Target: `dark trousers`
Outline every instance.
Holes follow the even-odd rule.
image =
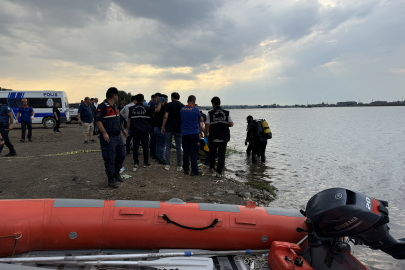
[[[0,133],[5,142],[4,144],[0,146],[0,154],[2,151],[5,144],[8,148],[10,152],[10,153],[14,153],[15,151],[14,147],[11,143],[10,139],[9,138],[9,132],[8,125],[9,127],[8,123],[6,127],[1,127],[0,125]]]
[[[215,168],[216,154],[218,150],[218,156],[217,173],[222,174],[223,169],[225,162],[225,156],[226,152],[227,142],[211,142],[209,143],[210,161],[210,168],[213,169]]]
[[[126,152],[129,153],[131,149],[131,141],[133,138],[133,134],[131,130],[130,134],[126,139]]]
[[[157,142],[156,137],[154,131],[154,126],[152,125],[150,129],[150,153],[151,157],[156,158],[156,146]]]
[[[192,172],[197,173],[198,171],[198,166],[197,162],[198,158],[198,153],[200,145],[199,141],[199,137],[198,133],[194,134],[193,134],[182,136],[183,158],[183,170],[185,171],[189,171],[190,158],[191,160],[191,168]]]
[[[248,142],[248,146],[246,151],[248,156],[249,155],[250,155],[252,150],[253,144],[252,142]]]
[[[144,133],[136,132],[133,130],[131,130],[131,133],[133,133],[133,154],[134,164],[139,164],[139,160],[138,156],[139,146],[141,144],[143,149],[144,163],[147,164],[148,162],[148,157],[149,151],[148,147],[149,139],[149,133]]]
[[[25,138],[26,129],[28,129],[28,134],[27,138],[30,139],[32,136],[32,122],[29,122],[21,120],[22,135],[22,139],[26,139]]]
[[[57,121],[55,118],[56,124],[53,130],[59,132],[60,123],[60,119],[59,117]]]
[[[255,163],[257,162],[257,157],[260,156],[262,162],[265,162],[265,152],[267,144],[267,139],[262,138],[258,138],[253,141],[252,152],[252,162]]]
[[[105,169],[107,176],[112,176],[119,172],[125,159],[125,150],[123,141],[121,135],[113,136],[109,135],[110,142],[105,141],[102,135],[100,135],[100,144],[102,152],[102,156],[104,160]]]

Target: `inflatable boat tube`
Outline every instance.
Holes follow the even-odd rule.
[[[258,207],[253,203],[247,202],[246,206],[199,203],[185,203],[177,198],[166,202],[152,201],[57,199],[35,199],[33,200],[0,200],[0,236],[13,236],[18,237],[15,254],[33,251],[87,249],[179,249],[183,248],[194,249],[222,250],[249,249],[270,249],[273,241],[280,241],[296,243],[306,236],[306,232],[297,232],[297,227],[306,228],[305,219],[298,210],[262,207]],[[0,257],[10,256],[14,250],[15,241],[14,237],[0,238]]]

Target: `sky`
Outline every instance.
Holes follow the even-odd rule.
[[[183,103],[191,93],[196,96],[198,105],[209,105],[213,96],[221,97],[222,104],[258,105],[277,104],[335,103],[341,101],[371,102],[377,100],[397,101],[405,97],[405,0],[271,0],[164,0],[85,0],[60,1],[56,0],[0,0],[0,87],[18,90],[51,90],[66,91],[70,102],[78,102],[86,96],[104,98],[106,90],[112,86],[133,94],[143,93],[146,97],[156,92],[166,93],[179,92]]]

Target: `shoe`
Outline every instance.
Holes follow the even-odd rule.
[[[30,141],[28,142],[32,142],[32,139],[31,138],[27,139]]]
[[[165,163],[166,165],[165,160],[160,160],[159,159],[158,164],[165,165]]]
[[[20,142],[24,143],[25,141],[25,139],[21,139]]]
[[[91,142],[97,142],[93,139],[91,140],[89,141]]]
[[[88,141],[84,141],[85,144],[88,144]]]
[[[139,163],[135,163],[133,169],[134,172],[138,169]]]
[[[142,166],[145,168],[152,166],[150,165],[152,164],[146,163]]]
[[[59,131],[55,131],[55,133],[61,133]]]
[[[222,174],[218,173],[216,173],[216,177],[218,178],[222,178],[224,176]]]
[[[177,172],[181,172],[182,171],[182,167],[180,166],[177,167]]]
[[[216,171],[212,168],[210,168],[209,171],[209,173],[214,174],[215,172]]]
[[[18,155],[17,154],[15,151],[14,152],[10,152],[10,153],[5,155],[5,157],[10,157]]]
[[[165,170],[169,171],[170,169],[170,165],[166,165],[165,168]]]
[[[108,187],[115,188],[113,189],[118,188],[118,186],[114,177],[115,176],[108,176]]]
[[[201,176],[202,174],[203,173],[199,171],[195,172],[192,171],[190,175],[191,176]]]
[[[184,171],[185,176],[186,175],[189,175],[189,171]]]
[[[115,173],[114,177],[117,182],[124,182],[124,181],[120,175],[119,173]]]

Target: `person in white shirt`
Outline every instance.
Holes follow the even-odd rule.
[[[135,105],[136,103],[136,95],[131,97],[131,101],[129,104],[125,105],[123,109],[120,112],[120,116],[122,116],[123,117],[125,121],[123,122],[127,122],[129,115],[129,108]],[[129,134],[126,140],[126,154],[129,155],[131,154],[130,148],[132,137],[133,139],[133,133]]]
[[[96,108],[97,110],[98,104],[98,98],[94,98],[94,105]]]

